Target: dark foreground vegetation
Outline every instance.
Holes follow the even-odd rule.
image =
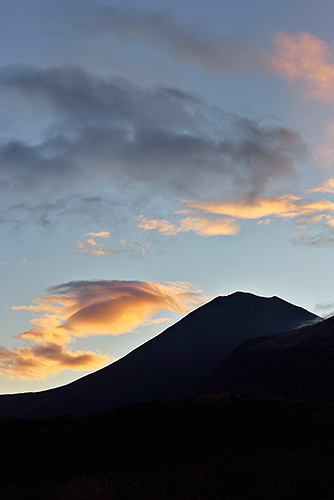
[[[264,500],[287,499],[334,499],[334,402],[299,402],[257,399],[248,397],[219,395],[198,399],[160,400],[127,406],[114,410],[79,416],[67,416],[45,419],[0,419],[0,433],[2,457],[0,500],[108,500],[133,499],[137,500],[244,499]]]

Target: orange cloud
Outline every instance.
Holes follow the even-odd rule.
[[[76,253],[86,254],[100,256],[112,255],[118,253],[113,250],[103,249],[103,245],[99,244],[99,246],[95,240],[89,239],[88,240],[81,242],[76,242],[75,246],[77,247]]]
[[[138,256],[146,252],[146,248],[139,244],[137,244],[133,239],[127,247],[125,247],[126,243],[125,240],[120,240],[121,248],[117,249],[111,248],[111,246],[109,245],[96,242],[93,238],[89,238],[84,241],[76,242],[75,245],[77,249],[75,253],[92,255],[99,256],[116,255],[124,253],[127,253],[133,256]],[[86,233],[87,235],[94,233]]]
[[[309,189],[304,192],[308,193],[318,193],[316,192],[323,193],[334,193],[334,178],[330,178],[328,179],[318,186],[314,188]]]
[[[53,293],[44,299],[51,302],[58,301],[63,302],[68,312],[67,318],[60,326],[74,336],[81,337],[89,335],[102,334],[119,335],[133,330],[154,316],[162,311],[172,311],[182,314],[188,312],[189,308],[202,302],[207,299],[199,289],[187,283],[166,283],[162,284],[147,282],[122,282],[116,281],[72,282],[52,289]]]
[[[236,224],[234,220],[225,218],[186,217],[180,221],[179,225],[170,222],[162,219],[152,219],[142,216],[137,216],[136,219],[139,220],[138,226],[145,230],[156,230],[165,235],[175,235],[179,233],[192,231],[201,236],[235,235],[240,232],[240,227]]]
[[[196,233],[200,236],[207,236],[230,235],[237,235],[240,231],[241,228],[237,225],[233,219],[221,218],[210,218],[192,217],[188,217],[181,220],[180,225],[179,232],[185,232],[192,231]]]
[[[238,219],[259,219],[271,216],[279,217],[289,219],[304,215],[313,214],[326,211],[334,212],[334,203],[327,200],[319,200],[307,201],[298,196],[292,195],[285,195],[277,197],[263,197],[257,198],[254,202],[250,203],[241,201],[232,203],[189,200],[184,200],[185,205],[194,210],[199,210],[207,213],[232,217]]]
[[[45,379],[65,369],[78,370],[98,369],[110,361],[110,357],[99,352],[83,351],[74,351],[64,346],[74,341],[78,337],[100,334],[118,335],[131,331],[142,325],[168,321],[163,317],[155,317],[163,311],[172,311],[183,314],[208,299],[199,288],[188,283],[180,282],[163,284],[140,281],[108,281],[99,280],[71,282],[51,287],[46,295],[37,298],[31,306],[12,307],[16,311],[26,311],[34,316],[30,322],[34,326],[16,337],[28,342],[28,346],[10,350],[0,345],[0,373],[8,377],[26,379]]]
[[[289,81],[300,81],[305,84],[311,97],[317,99],[334,99],[334,65],[332,61],[333,57],[333,49],[328,46],[327,43],[311,33],[303,32],[291,35],[282,31],[274,36],[275,53],[268,57],[268,63],[273,71]]]
[[[73,352],[56,343],[48,342],[41,344],[37,344],[30,347],[11,349],[0,346],[0,374],[8,378],[42,380],[46,380],[49,376],[54,375],[66,369],[70,369],[75,371],[86,370],[92,370],[100,368],[111,360],[109,356],[89,351],[81,351]]]
[[[241,230],[238,220],[257,220],[257,225],[268,225],[273,218],[294,219],[299,218],[298,223],[320,223],[324,226],[333,226],[331,215],[334,211],[334,202],[324,199],[316,200],[303,198],[297,195],[287,194],[288,195],[259,197],[251,201],[242,199],[234,202],[190,200],[181,200],[185,208],[173,213],[180,216],[187,214],[190,215],[180,219],[178,223],[174,223],[161,219],[150,219],[141,215],[137,217],[139,227],[145,230],[157,230],[163,234],[170,235],[176,235],[183,232],[193,231],[200,236],[238,235]],[[334,193],[334,179],[330,178],[321,184],[322,185],[303,191],[308,194],[319,193]],[[207,216],[198,215],[203,213]]]
[[[162,219],[150,219],[142,215],[139,215],[134,218],[139,221],[137,226],[145,230],[156,230],[163,234],[168,235],[176,235],[179,231],[177,225],[166,220]]]
[[[110,232],[106,231],[102,231],[98,232],[93,232],[85,233],[85,237],[86,236],[94,238],[109,238],[110,236]]]

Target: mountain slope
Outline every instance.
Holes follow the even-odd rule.
[[[319,323],[293,331],[251,340],[236,348],[221,365],[202,392],[210,394],[224,392],[232,392],[249,394],[264,397],[276,397],[301,400],[306,399],[334,399],[334,316]]]
[[[123,358],[105,368],[60,388],[34,393],[15,395],[5,395],[0,397],[0,416],[17,417],[50,416],[64,414],[79,414],[85,412],[113,408],[129,403],[167,397],[179,397],[192,395],[212,374],[222,360],[237,346],[248,339],[280,332],[295,328],[318,317],[302,308],[290,304],[276,297],[268,298],[258,297],[248,293],[237,292],[231,295],[217,298],[197,309],[153,339],[139,347]]]

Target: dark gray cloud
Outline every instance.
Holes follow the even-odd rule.
[[[81,34],[85,37],[99,37],[106,35],[116,37],[124,43],[141,40],[148,42],[150,47],[159,46],[167,51],[183,64],[200,67],[204,70],[214,74],[235,74],[246,70],[256,55],[256,51],[250,40],[240,36],[233,37],[221,35],[213,35],[212,30],[202,24],[181,25],[166,13],[146,11],[134,8],[129,9],[108,5],[95,4],[83,4],[80,9],[65,5],[61,14],[67,13],[63,20],[77,36]]]
[[[128,204],[123,203],[119,200],[112,200],[102,196],[96,196],[73,194],[73,195],[62,197],[56,197],[51,201],[35,198],[15,203],[7,207],[0,210],[0,224],[9,224],[21,230],[30,223],[47,228],[51,228],[56,221],[66,225],[70,220],[70,224],[79,225],[85,228],[93,223],[104,224],[108,224],[109,229],[117,230],[117,227],[124,226],[127,219],[137,212]]]
[[[119,192],[121,187],[135,192],[146,191],[147,195],[164,194],[179,196],[223,195],[229,189],[237,189],[252,197],[258,195],[271,181],[284,180],[295,172],[296,164],[305,157],[306,148],[298,132],[275,123],[243,117],[212,107],[191,93],[174,88],[159,86],[143,88],[121,78],[104,78],[77,68],[51,68],[21,67],[12,69],[4,67],[0,72],[0,88],[13,99],[17,95],[35,105],[35,114],[41,109],[40,133],[33,141],[13,138],[0,140],[0,186],[6,199],[19,199],[21,203],[33,196],[49,203],[62,195],[112,189]],[[22,116],[23,126],[29,130],[29,116]],[[45,120],[45,109],[49,110]]]

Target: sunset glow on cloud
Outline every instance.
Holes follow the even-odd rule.
[[[277,295],[313,311],[315,303],[333,303],[334,191],[334,81],[333,0],[315,2],[223,2],[216,0],[173,2],[110,0],[70,2],[47,0],[1,0],[0,87],[0,284],[1,354],[0,393],[42,390],[71,382],[78,377],[78,370],[94,370],[125,354],[162,332],[169,322],[214,296],[245,290],[264,296]],[[306,269],[310,287],[305,286]]]
[[[110,232],[106,231],[101,231],[99,232],[91,232],[84,234],[87,236],[93,238],[109,238],[110,236]]]
[[[314,188],[313,188],[306,190],[306,193],[334,193],[334,178],[330,178],[325,181],[320,185]]]
[[[237,221],[257,220],[257,225],[268,226],[274,217],[289,220],[296,220],[299,224],[296,228],[300,230],[302,224],[306,225],[317,224],[322,227],[333,227],[334,202],[327,199],[316,200],[290,194],[288,195],[265,197],[258,197],[252,201],[242,200],[232,202],[216,201],[182,200],[183,205],[187,208],[174,212],[174,215],[190,214],[190,216],[181,219],[176,223],[161,219],[150,219],[144,216],[136,217],[138,226],[146,231],[155,230],[165,235],[172,236],[182,233],[191,231],[202,237],[216,236],[239,235],[241,228]],[[334,181],[331,177],[316,187],[305,190],[303,194],[324,193],[334,193]],[[203,217],[203,213],[210,214],[210,217]]]
[[[43,300],[47,302],[62,304],[66,311],[67,317],[60,327],[74,336],[84,337],[88,335],[105,334],[119,335],[133,330],[141,324],[160,312],[166,310],[173,311],[181,314],[187,312],[189,308],[204,301],[204,296],[199,289],[187,283],[170,283],[130,282],[110,281],[72,282],[52,288]]]
[[[11,349],[0,346],[0,374],[6,378],[21,379],[44,380],[64,370],[69,369],[76,371],[87,370],[92,370],[100,368],[112,359],[108,356],[88,351],[80,351],[72,352],[59,344],[50,342],[45,342],[41,344],[35,344],[30,347]]]
[[[241,202],[230,203],[226,202],[206,202],[190,200],[184,201],[185,205],[190,208],[213,214],[228,216],[238,219],[257,219],[270,216],[290,219],[304,215],[317,214],[324,211],[334,212],[334,202],[327,200],[307,200],[295,195],[286,195],[275,197],[261,197],[256,199],[253,203]]]
[[[143,216],[136,217],[138,221],[138,225],[141,229],[148,230],[156,230],[165,235],[174,236],[178,234],[191,231],[201,236],[237,235],[240,231],[240,227],[231,219],[191,217],[187,217],[180,220],[179,225],[160,219],[150,219]]]
[[[80,254],[92,255],[97,256],[101,256],[116,255],[125,253],[135,257],[145,254],[147,250],[145,246],[137,243],[133,240],[129,243],[123,239],[120,240],[120,245],[117,249],[108,244],[99,242],[92,238],[93,235],[96,238],[109,238],[111,233],[105,232],[100,233],[86,233],[86,236],[91,236],[87,240],[75,242],[76,249],[75,253]]]
[[[203,294],[199,288],[187,283],[163,283],[112,281],[84,281],[67,283],[50,288],[47,294],[36,299],[32,305],[12,307],[14,311],[26,311],[34,316],[30,323],[34,326],[17,337],[28,342],[29,346],[15,349],[0,348],[0,372],[5,376],[24,379],[34,378],[43,380],[54,374],[69,368],[73,370],[85,370],[99,368],[111,360],[110,356],[98,352],[69,350],[66,345],[74,342],[76,338],[104,334],[119,335],[131,331],[144,324],[157,324],[169,321],[164,317],[153,318],[163,311],[173,311],[180,314],[186,313],[191,308],[204,302],[208,297]]]
[[[275,54],[270,57],[269,60],[272,70],[289,81],[300,81],[305,84],[311,97],[317,99],[328,99],[332,100],[334,97],[334,65],[333,58],[334,52],[332,48],[323,40],[311,33],[306,32],[302,32],[295,34],[289,34],[285,32],[281,32],[274,36]]]

